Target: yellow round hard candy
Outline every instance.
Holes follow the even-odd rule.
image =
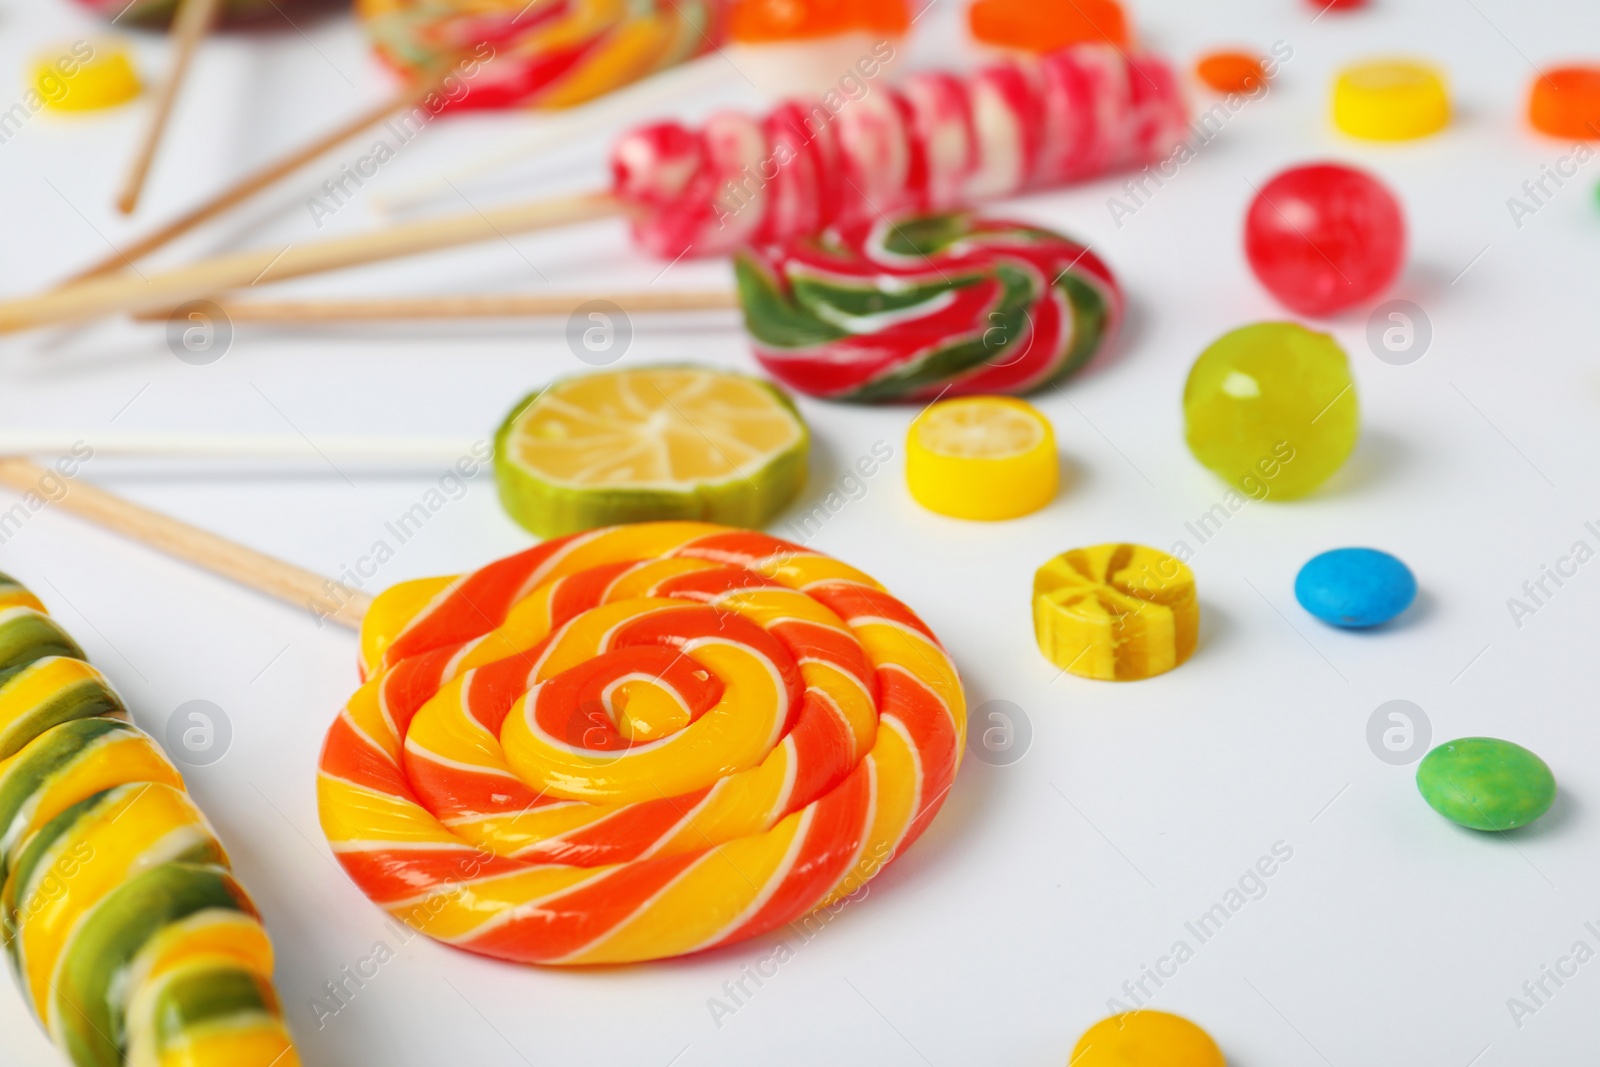
[[[142,86],[127,48],[117,43],[80,41],[37,57],[33,69],[33,87],[48,108],[63,112],[82,112],[109,108],[126,102],[140,95]]]
[[[1216,1044],[1203,1029],[1179,1015],[1153,1010],[1141,1010],[1111,1016],[1090,1027],[1080,1039],[1069,1062],[1070,1067],[1226,1067],[1224,1057]]]
[[[1050,560],[1035,573],[1033,592],[1035,632],[1041,652],[1059,668],[1086,678],[1121,681],[1145,679],[1168,671],[1188,660],[1198,643],[1199,607],[1192,571],[1178,559],[1152,548],[1118,542],[1069,551]]]
[[[947,400],[930,405],[912,424],[908,433],[906,475],[912,497],[932,512],[964,519],[993,521],[1016,518],[1044,508],[1055,497],[1059,481],[1059,464],[1053,431],[1047,419],[1031,405],[1011,397],[979,396]]]
[[[1451,105],[1444,76],[1436,68],[1410,60],[1372,60],[1345,68],[1336,79],[1333,98],[1333,114],[1335,125],[1346,134],[1368,140],[1407,140],[1426,136],[1446,127],[1451,117]]]

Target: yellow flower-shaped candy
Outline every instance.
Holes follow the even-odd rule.
[[[1052,427],[1043,415],[1029,404],[1011,397],[977,396],[942,401],[929,406],[912,424],[908,433],[906,475],[912,498],[933,512],[957,518],[992,521],[1016,518],[1044,508],[1054,497],[1058,487],[1059,465]]]
[[[1113,543],[1069,551],[1048,561],[1034,576],[1033,603],[1036,635],[1041,652],[1060,668],[1084,677],[1119,681],[1143,679],[1168,671],[1188,660],[1198,642],[1199,608],[1192,571],[1178,559],[1145,546]]]

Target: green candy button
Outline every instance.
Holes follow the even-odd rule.
[[[1514,743],[1494,738],[1470,737],[1447,742],[1431,750],[1419,764],[1416,777],[1418,789],[1427,803],[1438,813],[1459,824],[1476,830],[1499,831],[1525,826],[1543,816],[1552,805],[1556,791],[1556,781],[1548,765],[1534,753]]]

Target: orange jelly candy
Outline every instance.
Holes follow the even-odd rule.
[[[1107,41],[1122,47],[1131,43],[1128,20],[1121,6],[1114,0],[975,0],[969,11],[971,30],[976,39],[988,44],[1040,53],[1052,52],[1076,44],[1093,41]]]
[[[1534,128],[1543,133],[1563,138],[1580,139],[1600,138],[1600,66],[1568,66],[1544,70],[1534,82],[1529,105],[1529,117]]]
[[[908,31],[911,20],[907,0],[735,0],[729,15],[728,32],[732,40],[743,43],[763,43],[827,37],[858,30],[900,35]]]
[[[1243,52],[1226,51],[1206,54],[1196,64],[1196,73],[1200,80],[1210,88],[1219,93],[1253,93],[1266,82],[1266,75],[1261,62],[1256,56]]]

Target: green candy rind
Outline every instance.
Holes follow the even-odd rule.
[[[20,606],[0,610],[0,683],[40,659],[56,656],[79,660],[87,659],[82,649],[52,619],[32,608]]]
[[[1428,753],[1417,767],[1416,784],[1425,801],[1439,814],[1463,826],[1482,831],[1504,831],[1527,825],[1547,813],[1556,796],[1556,781],[1548,765],[1534,753],[1512,742],[1486,737],[1469,737],[1441,744]]]
[[[42,701],[0,728],[0,759],[10,758],[47,730],[62,723],[107,715],[126,716],[126,710],[120,699],[103,682],[93,677],[84,677],[68,687],[57,689]],[[59,656],[47,656],[36,660],[17,670],[0,687],[0,691],[14,683],[22,684],[30,672],[43,669]],[[0,820],[0,833],[6,824]]]
[[[118,887],[88,914],[67,948],[51,1003],[57,1041],[79,1067],[119,1067],[126,1042],[121,1006],[113,1002],[114,984],[144,945],[165,928],[203,910],[222,909],[257,916],[246,895],[229,873],[217,866],[174,862],[150,869]]]
[[[799,435],[796,442],[753,476],[736,475],[724,482],[697,485],[681,491],[642,489],[608,490],[561,486],[541,479],[515,461],[507,444],[520,415],[547,390],[532,392],[515,406],[495,434],[495,471],[500,502],[512,519],[539,537],[552,538],[612,525],[654,521],[698,521],[754,529],[764,525],[799,494],[807,479],[810,434],[794,402],[785,393],[766,382],[749,379],[768,393],[793,417]],[[667,366],[647,369],[704,369],[690,366]]]

